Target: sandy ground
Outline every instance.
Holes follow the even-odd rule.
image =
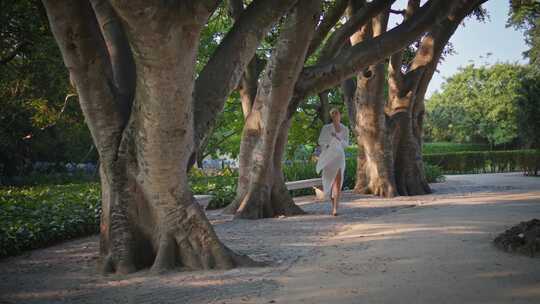
[[[497,251],[491,243],[496,235],[518,222],[540,217],[540,178],[526,177],[517,174],[451,175],[446,182],[432,185],[435,193],[431,195],[399,198],[388,200],[346,193],[338,217],[329,216],[330,208],[328,202],[315,202],[312,197],[300,197],[297,201],[309,214],[304,216],[253,221],[234,220],[215,211],[207,213],[220,237],[228,246],[257,260],[269,262],[269,267],[183,273],[173,272],[158,276],[143,271],[127,276],[101,276],[95,272],[98,241],[96,236],[75,240],[0,261],[0,303],[283,303],[540,303],[540,260]]]

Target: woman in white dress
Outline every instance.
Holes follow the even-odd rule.
[[[331,198],[332,204],[332,214],[336,216],[343,183],[345,167],[345,149],[349,144],[349,131],[347,127],[340,122],[341,118],[341,112],[336,108],[332,108],[330,112],[332,123],[323,126],[318,141],[321,148],[321,153],[318,160],[316,169],[319,174],[322,170],[323,188],[325,196]]]

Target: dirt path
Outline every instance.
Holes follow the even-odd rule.
[[[434,185],[436,194],[387,200],[346,194],[339,218],[328,216],[329,204],[314,202],[309,197],[297,200],[310,215],[298,217],[252,221],[232,221],[216,212],[208,213],[222,240],[233,249],[270,263],[270,267],[207,272],[173,273],[157,276],[142,272],[127,276],[98,276],[94,267],[97,256],[97,236],[65,243],[0,262],[0,303],[360,303],[435,303],[540,303],[540,260],[511,255],[497,251],[490,243],[495,235],[517,222],[540,216],[540,178],[529,178],[514,174],[452,176],[444,183]]]

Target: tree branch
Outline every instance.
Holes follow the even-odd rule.
[[[390,9],[390,13],[395,14],[401,15],[405,15],[406,11],[407,10],[398,10]]]
[[[404,52],[403,49],[391,55],[389,62],[388,73],[388,81],[389,89],[390,96],[394,95],[398,95],[399,91],[404,87],[404,74],[402,70]],[[420,0],[409,0],[406,8],[404,11],[404,19],[405,21],[412,17],[417,10],[419,9],[420,5]]]
[[[107,0],[90,0],[100,26],[107,48],[112,67],[115,85],[119,94],[118,99],[125,121],[129,118],[129,116],[135,92],[136,73],[134,60],[129,43],[121,23],[113,8]]]
[[[423,100],[428,86],[439,62],[445,47],[463,20],[479,6],[488,0],[477,0],[469,1],[461,0],[459,4],[447,18],[437,25],[423,38],[412,62],[410,72],[404,76],[408,83],[416,82],[417,86],[413,88],[406,85],[404,89],[415,89],[415,100]],[[422,73],[417,73],[419,69]]]
[[[314,36],[311,41],[306,58],[313,54],[321,44],[324,40],[330,31],[336,24],[342,16],[344,12],[347,7],[349,0],[337,0],[332,7],[328,9],[322,21],[317,28]]]
[[[389,8],[395,0],[374,0],[361,8],[351,16],[347,22],[332,34],[322,49],[319,61],[320,62],[326,61],[334,57],[343,45],[360,27],[368,22],[375,16],[385,9]]]
[[[453,1],[442,1],[430,0],[415,13],[414,17],[382,35],[368,41],[363,42],[353,46],[350,49],[342,51],[339,56],[327,62],[313,66],[304,68],[295,90],[295,98],[303,98],[311,94],[314,94],[337,85],[342,81],[352,76],[361,69],[385,59],[398,50],[408,45],[416,39],[432,26],[448,15],[451,10],[455,5]]]
[[[207,134],[214,124],[216,116],[222,109],[226,98],[236,87],[248,63],[253,56],[258,46],[271,26],[297,2],[290,0],[269,1],[265,0],[254,0],[241,15],[239,19],[223,40],[207,64],[203,69],[196,80],[194,93],[196,144],[197,146]]]
[[[76,88],[84,115],[101,158],[107,160],[114,159],[119,145],[125,123],[120,107],[116,99],[116,93],[114,89],[112,72],[105,45],[94,13],[88,1],[50,0],[43,0],[47,12],[52,31],[59,45],[65,64],[70,72],[70,76]]]

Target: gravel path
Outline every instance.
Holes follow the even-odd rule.
[[[345,193],[338,218],[330,216],[330,205],[326,202],[315,202],[311,196],[295,199],[309,215],[269,219],[253,221],[243,220],[232,221],[230,216],[225,216],[216,211],[207,213],[222,241],[234,250],[268,263],[269,267],[235,269],[227,271],[172,272],[164,275],[154,276],[145,271],[125,276],[101,276],[95,272],[98,247],[98,236],[74,240],[0,261],[0,303],[247,303],[290,303],[308,298],[301,290],[314,292],[313,287],[320,288],[322,276],[337,269],[343,276],[344,282],[334,281],[337,285],[351,281],[351,277],[358,276],[366,280],[365,271],[376,269],[385,263],[395,263],[391,255],[378,253],[369,259],[359,259],[358,252],[368,245],[361,242],[345,242],[339,241],[344,235],[356,229],[363,229],[374,223],[391,223],[395,218],[408,214],[419,214],[428,207],[437,205],[444,209],[471,199],[491,200],[495,197],[505,196],[507,201],[513,201],[512,195],[519,196],[518,200],[537,195],[540,190],[540,178],[523,177],[517,174],[488,174],[471,176],[451,176],[443,183],[433,185],[435,193],[431,195],[411,197],[401,197],[390,200]],[[331,300],[339,304],[342,298],[337,294],[328,298],[313,299],[305,303],[326,303]],[[303,280],[303,272],[317,282]],[[296,285],[291,283],[290,277],[299,278]],[[316,270],[305,265],[322,265]],[[354,295],[354,291],[346,291],[346,295]],[[411,246],[423,247],[424,242]],[[336,260],[336,254],[345,257]],[[511,215],[514,209],[508,209]]]

